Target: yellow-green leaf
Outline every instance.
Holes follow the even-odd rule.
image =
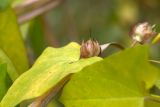
[[[7,91],[9,87],[11,84],[11,82],[8,76],[7,71],[7,64],[5,63],[0,63],[0,102],[1,100]]]
[[[6,63],[7,65],[7,70],[8,74],[12,81],[15,81],[18,77],[19,76],[17,72],[15,67],[11,61],[8,57],[3,51],[3,50],[0,49],[0,63]]]
[[[25,48],[23,40],[21,36],[17,22],[17,20],[16,16],[13,11],[13,10],[9,8],[10,9],[8,9],[4,11],[0,11],[0,47],[7,55],[11,60],[15,66],[19,74],[20,74],[27,70],[28,68],[28,62]]]
[[[97,57],[90,58],[86,59],[83,59],[79,60],[80,54],[80,47],[78,44],[74,43],[70,43],[70,44],[64,47],[60,48],[52,48],[50,47],[45,50],[35,63],[31,69],[30,69],[19,77],[13,84],[9,90],[6,95],[2,100],[1,105],[3,107],[13,107],[15,106],[24,100],[30,99],[33,98],[40,96],[54,86],[63,79],[63,78],[72,73],[78,72],[79,71],[86,66],[101,60],[101,58]]]

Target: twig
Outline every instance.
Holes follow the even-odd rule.
[[[59,5],[61,0],[52,0],[52,1],[48,3],[45,5],[39,7],[35,9],[28,13],[22,15],[18,17],[18,21],[20,25],[21,24],[34,18],[52,9],[58,5]]]
[[[15,7],[14,8],[15,11],[17,15],[21,15],[25,13],[24,12],[31,10],[29,9],[37,8],[45,4],[50,1],[52,0],[26,0],[28,1],[24,1],[24,2],[20,4]]]
[[[148,60],[151,62],[155,63],[160,64],[160,61],[154,60]]]
[[[138,42],[134,40],[131,45],[131,47],[134,47],[137,43]]]
[[[26,1],[25,1],[21,4],[16,7],[17,8],[24,8],[28,6],[30,6],[36,3],[40,2],[40,0],[28,0]]]
[[[145,100],[148,100],[160,103],[160,98],[152,95],[148,96],[147,97],[146,95]]]
[[[70,78],[72,74],[71,74],[67,76],[62,80],[54,87],[47,92],[43,95],[39,97],[33,102],[28,106],[30,107],[46,107],[46,106],[53,97],[61,90],[65,83],[66,84]]]

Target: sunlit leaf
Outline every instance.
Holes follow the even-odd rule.
[[[72,78],[65,86],[62,93],[61,100],[65,106],[66,107],[87,107],[100,107],[144,107],[144,98],[148,93],[148,89],[153,86],[154,83],[157,78],[158,70],[154,67],[148,63],[148,55],[147,57],[148,52],[146,47],[141,46],[134,48],[125,50],[125,51],[118,53],[115,54],[103,60],[89,66],[85,68],[80,72],[74,74]]]
[[[79,71],[86,66],[101,60],[101,58],[97,57],[95,57],[87,59],[83,59],[79,60],[80,54],[80,47],[78,44],[74,43],[70,43],[70,44],[64,47],[60,48],[52,48],[50,47],[46,49],[38,59],[31,69],[26,72],[19,77],[14,83],[7,93],[5,97],[3,99],[1,103],[2,107],[13,107],[15,106],[24,100],[34,98],[42,95],[43,94],[58,83],[59,82],[66,76],[69,74],[74,73]]]
[[[0,14],[0,48],[4,50],[7,55],[11,60],[15,66],[19,74],[20,74],[27,70],[28,68],[28,62],[26,52],[24,45],[24,43],[20,34],[19,29],[17,22],[17,20],[15,15],[13,11],[14,10],[8,9],[4,11],[1,11]]]

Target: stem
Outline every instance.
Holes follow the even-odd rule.
[[[148,96],[147,97],[146,95],[145,100],[148,100],[160,103],[160,98],[152,95]]]
[[[149,62],[151,62],[155,63],[160,64],[160,61],[154,60],[149,60]]]
[[[134,40],[131,45],[131,47],[134,47],[138,42]]]
[[[46,107],[46,106],[50,101],[63,87],[69,80],[72,74],[71,74],[67,76],[62,80],[54,87],[41,96],[39,97],[28,106],[30,107]]]
[[[32,19],[50,10],[60,4],[61,0],[53,0],[49,2],[33,10],[30,11],[32,12],[28,12],[19,16],[18,18],[18,22],[21,24],[23,24],[23,23]]]
[[[37,3],[41,1],[39,0],[28,0],[26,1],[25,1],[19,5],[14,8],[18,11],[18,9],[23,9],[21,10],[27,9],[25,8],[34,4],[38,4]]]
[[[18,16],[25,14],[25,13],[33,10],[37,8],[46,4],[52,0],[26,0],[28,1],[24,1],[24,2],[20,4],[15,7],[14,8],[15,11]]]

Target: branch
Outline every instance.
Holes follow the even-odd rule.
[[[24,2],[20,4],[15,7],[14,7],[16,14],[20,15],[23,14],[25,14],[23,13],[34,8],[36,8],[41,6],[51,1],[52,0],[26,0],[28,1],[24,1]]]
[[[146,100],[148,100],[160,103],[160,97],[158,96],[152,95],[148,95],[150,96],[146,96],[145,99]]]
[[[154,60],[149,60],[150,62],[160,64],[160,61]]]
[[[134,47],[138,42],[134,40],[131,45],[131,47]]]
[[[21,15],[21,14],[17,16],[19,16],[18,19],[18,23],[21,24],[25,23],[26,22],[42,14],[49,11],[54,8],[61,3],[62,0],[50,0],[50,1],[38,7],[32,10]],[[32,3],[37,3],[35,2],[34,2]]]
[[[62,80],[54,87],[47,92],[43,95],[39,97],[33,102],[28,106],[31,107],[46,107],[46,106],[53,97],[58,93],[69,80],[72,74],[71,74],[67,76]]]

